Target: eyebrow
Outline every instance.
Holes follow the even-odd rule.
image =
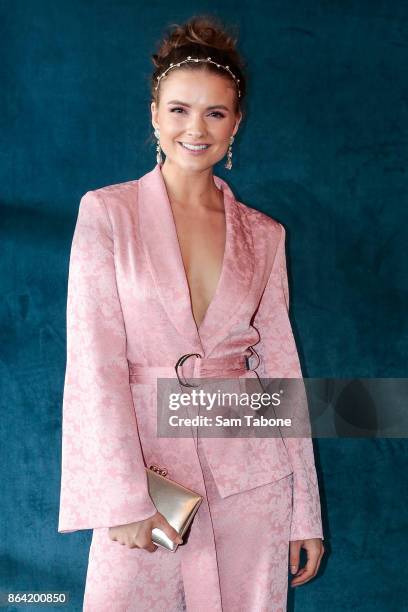
[[[216,105],[208,106],[206,110],[209,110],[219,108],[229,111],[228,107],[224,105],[220,104],[218,105]],[[177,100],[172,100],[167,103],[168,104],[179,104],[187,107],[191,107],[192,106],[184,102]]]

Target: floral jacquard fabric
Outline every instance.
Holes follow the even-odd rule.
[[[214,176],[215,185],[223,191],[227,234],[223,263],[215,295],[198,330],[192,313],[190,295],[171,209],[159,164],[140,179],[87,192],[81,200],[70,255],[67,308],[67,360],[63,401],[62,466],[58,532],[64,533],[82,529],[94,529],[83,606],[90,611],[188,610],[192,612],[238,611],[284,610],[287,587],[287,560],[289,540],[323,537],[318,486],[311,438],[201,438],[198,452],[192,437],[166,438],[157,435],[157,382],[132,382],[130,368],[163,368],[175,377],[174,366],[182,354],[199,352],[202,363],[247,355],[250,346],[261,358],[258,365],[254,355],[249,359],[251,369],[241,377],[303,377],[289,317],[289,294],[285,255],[285,229],[276,220],[237,201],[226,182]],[[108,527],[143,520],[156,512],[149,494],[145,466],[153,464],[169,467],[169,477],[201,493],[205,499],[193,523],[187,543],[173,553],[160,549],[153,553],[126,548],[108,538]],[[240,526],[246,543],[238,545],[233,532]],[[185,375],[191,373],[191,359],[185,363]],[[307,408],[302,404],[300,418],[307,419]],[[248,525],[256,523],[253,537]]]
[[[179,612],[186,610],[197,612],[209,612],[222,610],[226,612],[282,612],[286,611],[288,551],[288,541],[290,530],[293,474],[275,482],[224,498],[220,497],[205,456],[200,439],[199,452],[205,483],[206,498],[194,520],[187,542],[173,554],[160,548],[153,553],[121,546],[109,539],[107,528],[94,530],[90,551],[83,612],[107,611],[114,612]],[[217,559],[217,568],[209,562],[209,553]]]

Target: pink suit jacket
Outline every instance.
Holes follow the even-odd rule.
[[[182,354],[197,352],[207,358],[246,354],[252,345],[261,359],[255,371],[262,377],[301,377],[302,373],[289,318],[289,296],[285,257],[285,229],[278,221],[236,200],[227,182],[214,175],[215,185],[223,191],[226,223],[226,242],[222,270],[214,297],[199,328],[193,318],[189,290],[170,204],[160,166],[156,166],[139,179],[88,191],[81,199],[70,255],[67,309],[67,359],[63,403],[62,459],[59,532],[106,527],[142,520],[154,514],[155,508],[148,492],[144,466],[154,463],[169,468],[171,478],[197,490],[201,487],[200,466],[192,438],[161,438],[156,435],[156,384],[131,384],[128,370],[132,364],[173,367]],[[280,438],[204,438],[205,452],[220,495],[226,497],[282,478],[293,472],[293,509],[290,540],[323,537],[319,493],[311,438],[286,438],[286,447]]]

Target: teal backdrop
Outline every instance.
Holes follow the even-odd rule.
[[[247,59],[249,74],[247,116],[233,146],[233,169],[229,173],[220,162],[214,172],[228,181],[239,200],[278,219],[287,229],[287,252],[291,293],[291,317],[306,377],[405,377],[407,373],[407,144],[408,84],[407,80],[408,4],[404,1],[369,0],[212,2],[112,0],[16,0],[0,1],[1,263],[1,478],[0,591],[70,591],[70,610],[81,610],[91,531],[57,534],[60,468],[61,409],[65,362],[65,313],[69,251],[81,195],[88,190],[140,177],[155,166],[149,99],[150,56],[167,25],[201,13],[211,13],[239,29],[241,51]],[[407,611],[406,549],[408,525],[407,440],[374,438],[368,439],[315,439],[327,551],[318,577],[289,595],[289,611]]]

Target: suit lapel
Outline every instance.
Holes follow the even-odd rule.
[[[138,206],[141,234],[144,248],[157,291],[163,306],[177,331],[188,340],[192,351],[196,350],[206,355],[217,342],[217,336],[230,323],[232,316],[248,295],[254,271],[254,260],[252,235],[243,211],[236,201],[233,193],[227,183],[219,177],[214,176],[215,185],[223,191],[226,223],[226,239],[222,269],[215,293],[202,322],[198,329],[193,316],[188,283],[184,267],[172,211],[160,166],[157,163],[153,169],[138,180]]]

